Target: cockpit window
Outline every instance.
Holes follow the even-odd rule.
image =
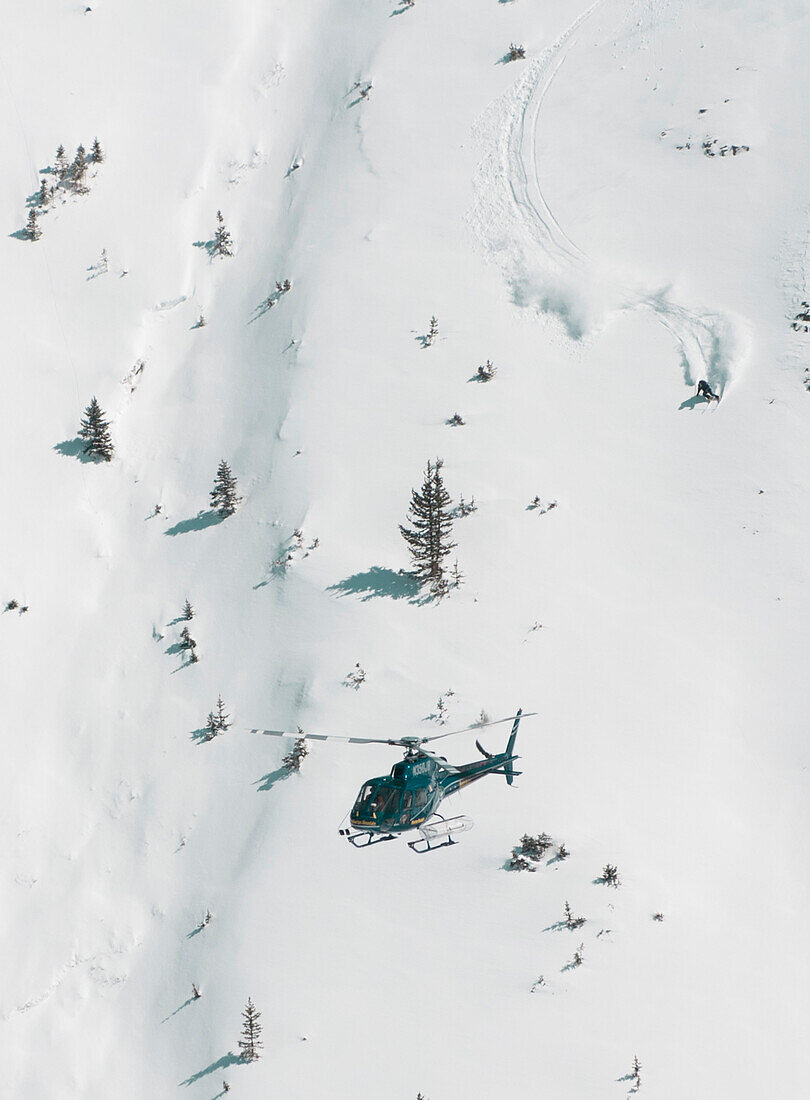
[[[376,795],[372,803],[372,808],[375,812],[377,818],[390,816],[398,813],[401,791],[397,788],[382,786],[377,789]]]
[[[415,789],[414,794],[414,802],[416,808],[420,808],[426,805],[428,798],[428,791],[427,787],[420,787]]]

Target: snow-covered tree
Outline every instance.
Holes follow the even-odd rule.
[[[78,434],[80,438],[86,441],[84,453],[97,456],[107,462],[111,460],[114,454],[114,448],[110,434],[109,423],[105,418],[95,396],[85,411]]]
[[[243,1012],[243,1023],[241,1036],[238,1043],[243,1061],[256,1061],[260,1056],[259,1052],[263,1045],[260,1038],[262,1027],[259,1021],[261,1013],[256,1010],[250,997],[248,998],[246,1006]]]
[[[42,178],[37,200],[41,208],[47,207],[51,200],[51,194],[46,179]]]
[[[79,193],[84,193],[87,189],[86,182],[87,166],[86,153],[83,145],[81,143],[77,148],[74,160],[70,168],[70,175],[74,189]]]
[[[411,554],[413,566],[412,572],[420,583],[429,586],[433,595],[439,596],[446,587],[445,560],[456,545],[451,539],[453,523],[452,501],[444,485],[441,473],[443,462],[437,458],[434,464],[428,461],[421,490],[412,490],[409,518],[410,526],[400,525],[400,530]]]
[[[182,618],[187,621],[190,621],[194,616],[194,610],[189,600],[186,599],[183,607],[182,614]]]
[[[223,517],[231,516],[236,510],[242,498],[237,495],[237,480],[231,471],[227,462],[223,459],[219,465],[213,488],[210,494],[211,507]]]
[[[69,167],[64,146],[60,144],[57,150],[54,166],[54,171],[59,181],[63,182],[66,178],[69,171]]]
[[[222,256],[233,256],[233,244],[230,232],[225,226],[222,214],[219,209],[216,216],[217,220],[217,225],[215,230],[213,251],[215,255]]]
[[[32,241],[38,240],[41,236],[42,232],[38,223],[38,217],[36,209],[32,207],[29,209],[28,220],[25,229],[26,238]]]
[[[293,746],[283,759],[282,764],[288,772],[299,772],[303,760],[308,754],[304,732],[299,726],[298,731],[300,736],[296,738]]]
[[[103,162],[105,158],[105,155],[103,151],[98,138],[95,137],[91,149],[90,157],[93,163],[99,164]]]

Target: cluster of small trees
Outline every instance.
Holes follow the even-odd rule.
[[[58,147],[54,164],[50,169],[50,174],[56,178],[56,182],[49,184],[45,178],[41,179],[40,188],[36,200],[36,205],[30,207],[25,233],[28,239],[35,241],[41,237],[39,218],[56,200],[60,193],[82,195],[88,193],[89,189],[87,180],[90,167],[101,164],[106,157],[99,142],[95,137],[89,155],[82,144],[78,146],[73,160],[69,161],[63,144]]]

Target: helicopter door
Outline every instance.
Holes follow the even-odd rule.
[[[413,802],[413,792],[407,789],[403,795],[401,808],[400,823],[405,824],[410,820]]]

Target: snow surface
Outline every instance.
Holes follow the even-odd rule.
[[[803,385],[808,337],[789,328],[808,293],[810,17],[804,0],[419,0],[408,10],[389,0],[173,0],[5,5],[0,53],[4,338],[2,597],[30,607],[0,615],[3,678],[1,1092],[15,1098],[218,1097],[225,1078],[234,1097],[573,1100],[626,1096],[633,1055],[642,1061],[642,1094],[666,1100],[805,1096],[808,1076],[808,737],[810,398]],[[456,847],[418,858],[401,841],[357,853],[336,832],[363,779],[394,764],[393,750],[315,742],[299,776],[283,775],[285,742],[249,733],[252,726],[391,737],[439,728],[426,720],[448,688],[454,726],[526,707],[519,786],[488,778],[452,801],[477,824]],[[437,606],[410,599],[399,525],[427,460],[439,455],[451,494],[475,497],[480,509],[455,526],[464,587]],[[61,141],[69,153],[98,136],[107,154],[87,194],[45,214],[39,242],[20,240],[26,206]],[[79,461],[74,434],[94,393],[111,419],[117,454],[110,466]],[[527,875],[503,870],[520,835],[546,830],[572,853]],[[220,459],[230,462],[245,501],[234,517],[213,524],[207,498]],[[241,1009],[249,995],[263,1014],[265,1056],[252,1066],[236,1062]],[[194,737],[221,692],[235,725],[211,744]],[[177,619],[188,596],[201,661],[183,668]],[[217,208],[237,242],[234,258],[209,258]],[[272,567],[299,528],[305,545],[284,576]],[[740,156],[704,157],[703,139],[751,146]],[[566,899],[588,921],[579,932],[557,929]],[[700,377],[723,395],[717,408],[693,399]],[[606,861],[619,866],[620,888],[594,884]],[[473,735],[448,747],[450,760],[474,759]],[[260,303],[286,277],[293,289],[265,313]],[[488,358],[499,370],[489,385],[468,381]],[[419,342],[435,312],[441,336],[431,349]],[[343,682],[358,661],[368,678],[357,692]],[[526,46],[526,61],[502,62],[510,41]],[[481,738],[490,749],[506,741],[501,726]],[[581,941],[584,965],[565,969]]]

